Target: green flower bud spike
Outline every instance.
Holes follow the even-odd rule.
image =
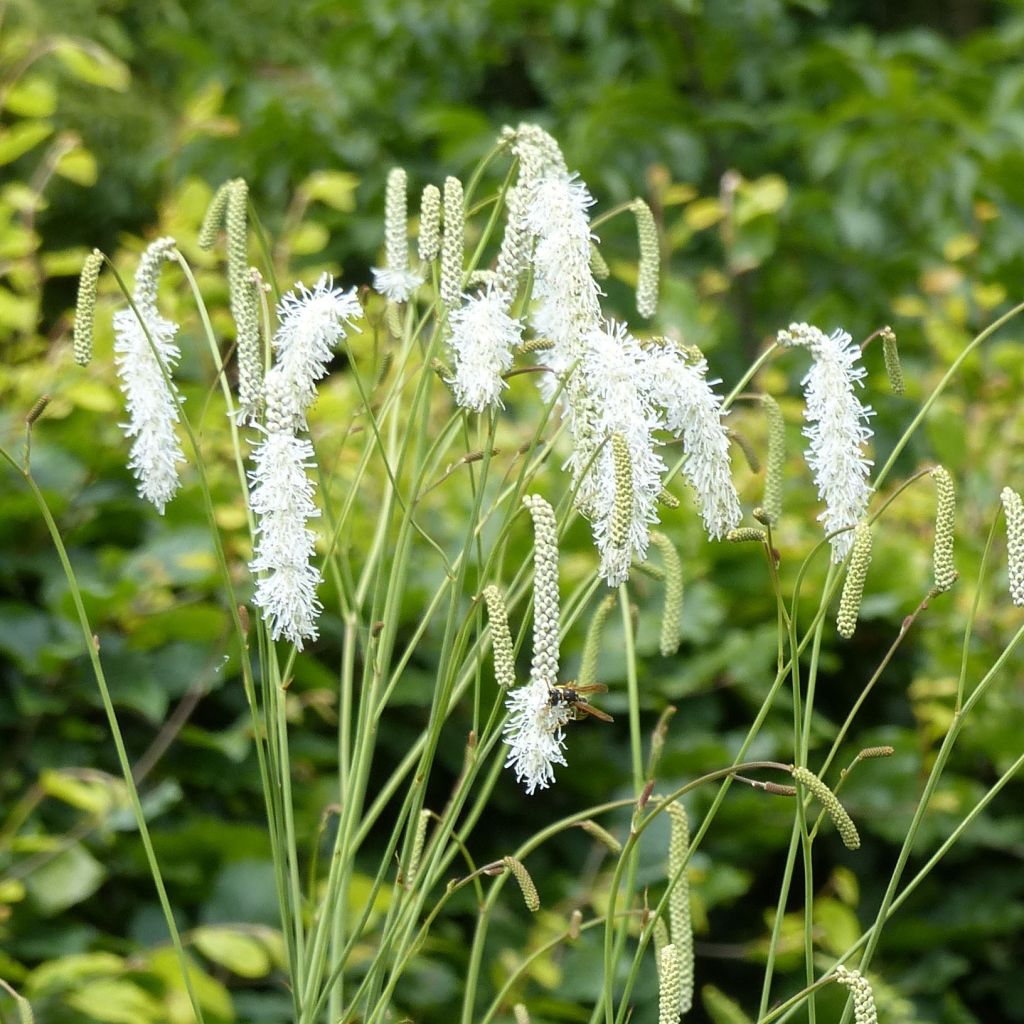
[[[577,680],[579,686],[587,686],[596,683],[597,667],[604,627],[610,614],[615,607],[618,599],[616,591],[604,596],[595,609],[585,639]]]
[[[849,989],[852,995],[855,1024],[878,1024],[878,1018],[871,985],[859,971],[849,969],[842,965],[838,965],[835,970],[835,978],[838,983]]]
[[[774,527],[779,521],[782,511],[783,477],[785,461],[785,422],[780,408],[777,402],[772,396],[765,394],[761,400],[767,424],[767,452],[763,503],[763,507],[770,523]]]
[[[678,1024],[680,1015],[685,1012],[682,1008],[683,986],[683,974],[679,951],[675,943],[669,943],[658,952],[659,1010],[659,1024]]]
[[[515,666],[513,645],[509,627],[506,602],[498,587],[492,584],[485,588],[483,594],[486,604],[491,627],[491,640],[493,655],[495,677],[500,687],[506,690],[515,686]]]
[[[421,261],[430,262],[437,258],[440,252],[441,242],[440,226],[441,206],[441,192],[435,184],[427,184],[422,191],[418,246],[418,254]]]
[[[441,259],[441,278],[440,289],[442,299],[449,308],[454,308],[461,304],[463,267],[465,243],[465,217],[463,187],[459,179],[450,176],[445,179],[443,197],[443,213],[444,217]]]
[[[679,802],[673,802],[666,808],[671,824],[668,871],[670,879],[678,878],[669,898],[669,928],[672,942],[677,950],[680,973],[680,991],[679,1013],[685,1014],[691,1009],[694,983],[694,952],[688,875],[683,867],[689,853],[690,835],[688,818],[684,808]]]
[[[837,621],[837,632],[845,639],[849,639],[854,635],[857,625],[864,588],[871,557],[871,532],[867,523],[861,523],[856,528],[849,566],[841,595]]]
[[[936,466],[931,475],[936,484],[937,498],[936,520],[933,553],[934,589],[938,592],[946,592],[952,588],[960,575],[953,564],[956,505],[956,498],[953,480],[948,470],[941,466]]]
[[[885,326],[880,333],[883,346],[883,358],[892,393],[901,397],[905,392],[905,381],[900,360],[896,336],[891,327]]]
[[[226,211],[230,194],[236,183],[232,179],[221,184],[215,193],[207,209],[197,237],[197,241],[200,248],[208,251],[214,246],[218,234],[224,223]]]
[[[660,632],[660,652],[663,657],[669,657],[677,652],[680,640],[680,624],[684,600],[684,585],[681,561],[677,550],[668,537],[659,531],[651,531],[651,541],[661,552],[665,578],[665,589]]]
[[[846,848],[854,851],[860,847],[860,838],[855,825],[847,812],[838,799],[825,783],[807,768],[802,766],[791,766],[790,771],[794,779],[812,794],[833,821]]]
[[[1001,499],[1005,513],[1007,532],[1007,546],[1009,589],[1013,604],[1019,607],[1024,606],[1024,504],[1019,494],[1009,487],[1005,487],[1001,493]]]
[[[512,873],[518,883],[527,909],[536,913],[540,908],[540,902],[539,895],[531,876],[522,862],[513,857],[509,856],[502,859],[507,870]]]
[[[79,281],[73,337],[73,351],[75,362],[81,366],[87,366],[92,356],[98,280],[104,257],[100,250],[94,249],[84,261]]]
[[[651,209],[644,200],[636,198],[631,205],[636,221],[640,257],[639,261],[636,300],[637,309],[641,316],[648,318],[653,317],[657,310],[660,268],[660,252],[657,228]]]

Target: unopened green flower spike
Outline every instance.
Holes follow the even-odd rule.
[[[891,327],[885,326],[880,333],[883,347],[883,356],[886,370],[892,392],[899,397],[905,393],[905,382],[899,355],[896,337]]]
[[[498,587],[493,584],[484,589],[483,596],[486,603],[490,625],[495,677],[500,687],[507,689],[515,686],[514,650],[508,622],[506,602]]]
[[[1001,499],[1005,514],[1007,531],[1007,548],[1009,589],[1012,601],[1015,606],[1024,606],[1024,504],[1019,494],[1009,487],[1005,487],[1001,493]]]
[[[651,531],[651,542],[657,546],[662,557],[665,579],[665,592],[660,633],[660,652],[663,657],[671,656],[677,652],[680,640],[680,627],[684,598],[684,585],[681,561],[674,544],[661,531]]]
[[[792,765],[790,770],[794,779],[812,794],[833,821],[846,848],[854,851],[860,847],[860,838],[855,825],[849,815],[836,796],[826,784],[806,767]]]
[[[621,551],[629,545],[629,531],[634,511],[633,471],[629,449],[625,438],[620,434],[614,434],[611,439],[614,470],[615,490],[614,508],[610,526],[610,543],[613,548]]]
[[[679,1013],[685,1014],[691,1009],[694,983],[694,962],[693,933],[690,904],[689,882],[687,872],[683,866],[689,854],[690,836],[688,817],[684,807],[674,800],[666,809],[671,825],[668,869],[670,878],[678,879],[669,897],[669,928],[671,939],[678,952],[680,975],[680,994]]]
[[[78,365],[85,366],[90,362],[92,355],[98,280],[104,257],[100,250],[94,249],[84,261],[79,281],[74,328],[73,352],[75,361]]]
[[[858,620],[866,578],[870,563],[872,542],[870,528],[867,523],[860,523],[855,530],[855,536],[846,578],[843,586],[837,618],[837,632],[845,639],[849,639],[854,635]]]
[[[773,527],[778,523],[782,510],[783,475],[785,460],[785,424],[781,410],[777,402],[772,396],[764,394],[761,401],[767,424],[767,451],[763,501],[762,505],[770,523]]]
[[[560,638],[559,609],[557,526],[553,510],[548,502],[538,495],[526,495],[523,500],[533,519],[535,536],[534,553],[534,641],[531,678],[544,681],[551,687],[557,686],[558,676]]]
[[[727,540],[732,543],[746,543],[750,542],[763,543],[767,543],[767,534],[765,530],[753,527],[740,527],[732,530],[727,534]]]
[[[637,311],[643,316],[649,318],[654,316],[657,310],[660,264],[660,254],[657,228],[651,209],[644,200],[636,197],[631,205],[636,221],[640,257],[639,261],[636,297]]]
[[[235,185],[234,179],[222,183],[215,193],[206,211],[197,239],[199,247],[204,250],[210,250],[215,243],[217,235],[224,223],[226,211],[230,194]]]
[[[604,596],[595,609],[585,639],[577,680],[580,687],[596,683],[597,667],[604,627],[611,612],[616,606],[618,598],[615,591]]]
[[[461,301],[463,266],[465,243],[465,217],[463,187],[458,178],[450,176],[445,179],[443,195],[443,213],[444,217],[441,259],[441,298],[450,309],[457,307]]]
[[[254,420],[258,410],[262,391],[263,361],[260,343],[259,317],[255,290],[248,260],[248,236],[247,221],[248,187],[244,179],[234,179],[227,195],[225,217],[227,235],[229,291],[231,311],[236,325],[238,380],[240,415],[243,422]]]
[[[600,842],[614,854],[619,854],[622,849],[621,843],[610,833],[596,822],[590,819],[587,819],[579,823],[579,827],[590,836]]]
[[[938,592],[945,592],[951,589],[959,577],[959,573],[955,568],[953,560],[956,505],[956,498],[953,480],[948,470],[938,465],[931,474],[936,486],[937,504],[933,555],[934,589]]]
[[[610,269],[596,245],[592,242],[590,248],[590,269],[595,279],[604,280],[610,276]]]
[[[683,987],[683,975],[679,951],[675,943],[669,943],[658,952],[659,1010],[659,1024],[678,1024],[679,1018],[684,1011],[682,1007]]]
[[[540,908],[540,901],[537,889],[526,867],[516,858],[509,856],[502,859],[508,871],[512,873],[519,885],[527,909],[536,913]]]
[[[430,262],[437,258],[440,252],[440,237],[441,192],[435,184],[427,184],[422,191],[418,246],[418,256],[424,262]]]
[[[871,985],[863,975],[857,970],[851,970],[842,965],[838,965],[835,970],[836,981],[849,989],[852,995],[855,1024],[878,1024],[878,1017]]]

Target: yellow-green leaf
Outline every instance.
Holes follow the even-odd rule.
[[[101,884],[106,873],[102,865],[83,846],[77,845],[69,848],[35,870],[25,880],[27,890],[41,911],[47,916],[52,916],[90,897]]]
[[[166,946],[151,952],[148,963],[148,971],[162,980],[166,985],[165,1006],[166,1015],[171,1024],[194,1024],[195,1019],[184,983],[180,962],[173,948]],[[231,1021],[236,1018],[230,995],[226,987],[189,960],[188,977],[196,998],[205,1013],[221,1021]]]
[[[32,120],[18,123],[12,126],[0,130],[0,165],[5,165],[17,159],[35,147],[52,132],[53,127],[49,122],[40,120]]]
[[[112,780],[97,779],[85,780],[65,772],[47,769],[42,772],[39,782],[43,792],[52,797],[94,815],[101,815],[108,811],[116,801]]]
[[[48,80],[39,76],[25,76],[12,86],[6,97],[6,109],[11,113],[22,117],[43,118],[50,116],[56,108],[57,94],[55,86]]]
[[[127,66],[102,47],[92,41],[63,38],[56,46],[54,52],[69,72],[82,82],[118,91],[126,91],[130,81],[130,73]]]
[[[109,1024],[142,1024],[146,1021],[159,1019],[162,1015],[162,1008],[159,1002],[142,988],[132,982],[121,979],[101,979],[84,984],[67,998],[68,1004],[91,1019]]]
[[[686,207],[683,215],[686,225],[691,229],[697,231],[705,229],[712,226],[720,221],[724,213],[721,202],[716,198],[711,197],[695,200]]]
[[[357,176],[347,172],[326,170],[317,172],[309,176],[302,185],[303,190],[311,201],[319,201],[341,212],[351,212],[355,207],[355,193],[359,180]]]
[[[209,959],[242,977],[251,978],[263,977],[271,971],[270,954],[259,940],[236,929],[220,926],[203,926],[193,931],[193,943]]]
[[[301,224],[290,236],[289,243],[293,255],[312,255],[322,252],[326,246],[329,238],[328,231],[324,225],[312,221]]]
[[[86,187],[93,185],[97,179],[97,166],[96,159],[90,151],[81,147],[77,147],[62,156],[56,167],[56,173],[76,184]]]
[[[45,962],[30,972],[26,980],[26,991],[33,995],[40,995],[78,985],[86,979],[117,974],[123,969],[124,962],[122,958],[110,952],[95,952],[80,954],[67,954],[56,960]]]

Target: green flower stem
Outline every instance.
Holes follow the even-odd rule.
[[[94,635],[84,604],[79,586],[58,526],[52,515],[45,497],[29,471],[23,469],[5,448],[0,447],[0,456],[22,477],[29,489],[44,521],[65,576],[113,740],[134,817],[171,940],[175,950],[192,1010],[199,1024],[203,1024],[202,1009],[192,985],[189,960],[185,953],[147,825],[125,745],[100,658],[97,639]]]

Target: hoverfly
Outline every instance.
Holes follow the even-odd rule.
[[[579,720],[587,716],[591,716],[605,722],[614,722],[612,716],[592,705],[587,698],[586,694],[607,692],[608,688],[602,684],[595,684],[583,686],[576,686],[571,682],[565,686],[552,687],[550,693],[550,705],[569,707],[572,720]]]

